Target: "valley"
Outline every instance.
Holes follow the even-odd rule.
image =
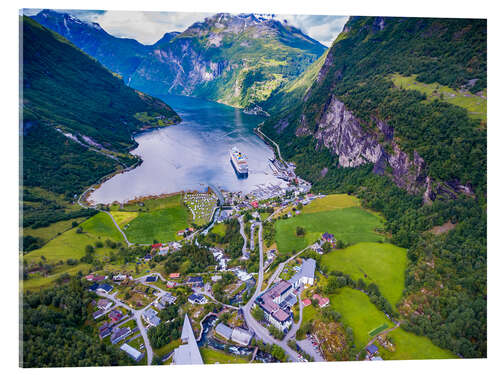
[[[88,23],[68,14],[43,9],[36,16],[21,18],[24,34],[23,156],[20,291],[23,296],[23,367],[139,365],[478,358],[486,356],[486,111],[485,22],[481,20],[351,17],[329,49],[291,25],[265,16],[216,14],[147,46],[131,39],[113,37],[96,23]],[[229,161],[229,150],[235,145],[248,160],[248,177],[241,177]],[[36,53],[36,45],[46,46],[46,54]]]

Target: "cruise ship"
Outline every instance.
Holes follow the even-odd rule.
[[[230,156],[230,161],[238,176],[243,178],[248,177],[248,170],[247,157],[239,151],[237,147],[233,147],[229,152]]]

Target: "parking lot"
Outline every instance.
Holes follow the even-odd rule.
[[[307,338],[303,340],[298,340],[297,343],[303,351],[313,357],[316,362],[321,362],[325,361],[321,354],[317,344],[314,340],[310,338]]]

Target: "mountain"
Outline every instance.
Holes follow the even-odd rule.
[[[22,121],[22,157],[24,200],[23,219],[25,225],[47,223],[48,217],[65,216],[64,204],[104,175],[136,163],[137,159],[127,152],[137,144],[132,137],[135,132],[152,127],[165,126],[179,122],[180,118],[170,107],[161,101],[128,87],[118,78],[96,61],[58,34],[42,26],[28,17],[23,17],[21,21],[22,31],[22,74],[20,78]]]
[[[394,75],[415,76],[415,82],[444,85],[452,89],[475,92],[479,101],[486,84],[486,26],[483,20],[452,20],[377,18],[352,17],[330,49],[322,66],[306,94],[288,113],[268,121],[264,128],[276,138],[301,143],[307,138],[313,147],[330,151],[341,167],[353,167],[373,163],[375,173],[391,175],[396,184],[410,192],[422,194],[432,201],[439,193],[451,195],[466,193],[472,194],[474,190],[485,191],[485,162],[486,132],[461,108],[441,100],[428,100],[425,94],[396,87],[393,81]]]
[[[92,22],[84,22],[77,18],[65,13],[61,13],[51,10],[44,10],[31,17],[43,26],[48,28],[56,32],[71,42],[86,53],[95,58],[106,67],[115,73],[120,75],[127,82],[128,78],[132,75],[140,64],[145,55],[152,51],[152,47],[144,45],[133,39],[121,38],[114,37],[101,28],[99,24]]]
[[[326,48],[294,27],[275,20],[248,14],[235,15],[225,14],[218,14],[196,23],[181,33],[168,33],[152,46],[144,46],[135,41],[110,36],[96,24],[82,22],[69,15],[52,11],[42,11],[33,18],[45,26],[61,34],[84,51],[94,57],[111,70],[121,75],[130,86],[155,96],[167,93],[194,96],[220,102],[234,106],[247,108],[266,101],[273,92],[298,76],[313,62],[322,55]]]
[[[481,115],[476,109],[477,103],[486,103],[486,20],[370,17],[351,17],[329,50],[320,69],[302,79],[303,87],[291,101],[286,95],[271,97],[274,106],[285,108],[264,122],[262,130],[279,144],[282,156],[296,164],[298,174],[313,182],[313,190],[324,192],[345,192],[359,196],[365,207],[381,212],[386,221],[384,229],[393,243],[409,250],[404,294],[397,308],[402,322],[401,329],[428,336],[435,344],[466,358],[486,357],[486,153],[486,114]]]

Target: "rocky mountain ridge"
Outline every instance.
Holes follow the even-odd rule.
[[[43,25],[59,33],[114,72],[118,73],[128,85],[152,95],[159,95],[167,93],[192,96],[217,101],[237,107],[252,108],[268,99],[273,92],[298,76],[325,51],[326,47],[303,33],[299,29],[269,17],[246,14],[235,15],[220,13],[192,25],[182,32],[166,33],[158,42],[148,47],[134,40],[117,38],[107,33],[98,25],[81,21],[67,14],[45,10],[32,17]]]

